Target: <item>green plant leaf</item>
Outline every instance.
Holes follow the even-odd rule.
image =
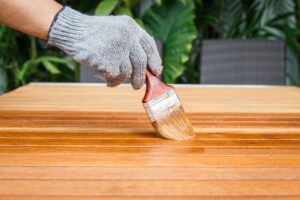
[[[46,70],[52,74],[53,75],[59,74],[61,73],[59,69],[52,63],[49,61],[45,59],[45,60],[42,61],[42,63]]]
[[[148,11],[143,18],[143,21],[146,28],[155,38],[160,39],[163,43],[163,62],[164,68],[162,77],[165,82],[170,83],[174,83],[179,76],[183,73],[184,69],[184,64],[188,59],[189,54],[193,40],[196,38],[196,29],[193,21],[195,17],[194,10],[194,1],[187,1],[183,3],[179,0],[170,2],[162,1],[160,5],[157,4]]]
[[[45,56],[41,57],[38,59],[39,61],[46,60],[57,63],[64,64],[74,64],[74,61],[70,59],[63,58],[51,56]]]
[[[140,0],[125,0],[126,5],[130,8],[134,7],[134,6],[140,2]]]
[[[104,0],[100,2],[95,10],[95,15],[107,15],[111,14],[111,13],[115,8],[118,3],[118,0]]]
[[[133,17],[132,13],[130,9],[126,7],[121,7],[118,11],[118,13],[116,14],[121,15],[126,15],[132,17]]]
[[[135,20],[144,30],[145,28],[145,26],[142,20],[137,18],[135,18]]]
[[[6,73],[4,69],[0,67],[0,95],[6,91],[7,85],[7,77]]]
[[[17,76],[18,84],[24,84],[26,83],[26,79],[28,75],[31,71],[35,71],[34,70],[37,65],[37,63],[35,59],[30,59],[24,63],[21,67],[21,69],[16,71]]]
[[[162,4],[162,0],[155,0],[155,2],[159,5],[161,5]]]
[[[154,0],[142,0],[141,2],[140,0],[139,11],[139,17],[143,17],[146,11],[152,6],[153,6],[153,3],[154,5],[156,1],[159,5],[160,4],[162,3]]]
[[[257,11],[253,17],[249,21],[245,27],[244,30],[243,30],[236,36],[242,38],[247,38],[250,34],[250,36],[256,32],[258,32],[258,31],[260,27],[260,23],[259,23],[261,20],[263,13],[264,10],[259,10],[261,11]]]
[[[286,12],[288,13],[284,13],[277,16],[271,19],[266,23],[267,25],[280,22],[280,21],[285,20],[286,20],[290,17],[295,15],[295,13],[293,12]]]

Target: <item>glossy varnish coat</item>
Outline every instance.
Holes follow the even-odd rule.
[[[197,199],[201,198],[206,199],[300,199],[300,89],[293,87],[218,87],[176,86],[176,90],[194,127],[196,138],[190,141],[173,141],[157,138],[141,103],[144,91],[133,91],[128,85],[115,88],[108,88],[98,85],[30,84],[0,97],[0,199],[97,199],[101,197],[105,199]]]

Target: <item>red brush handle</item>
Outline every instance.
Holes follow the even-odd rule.
[[[164,83],[160,80],[154,75],[149,71],[147,69],[146,74],[146,91],[143,99],[142,102],[145,103],[159,96],[172,89],[174,89],[173,86],[171,86],[167,84]]]

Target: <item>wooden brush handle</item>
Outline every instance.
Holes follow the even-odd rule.
[[[145,95],[142,101],[144,103],[145,103],[155,98],[172,89],[173,89],[173,86],[171,86],[162,82],[159,78],[154,75],[148,70],[146,72],[146,90]]]

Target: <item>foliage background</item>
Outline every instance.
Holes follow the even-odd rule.
[[[59,2],[85,13],[100,15],[128,15],[132,17],[144,28],[156,38],[160,39],[163,44],[163,62],[164,66],[163,77],[164,81],[171,83],[199,83],[199,57],[201,50],[201,43],[202,39],[229,38],[260,38],[285,40],[287,45],[287,53],[286,74],[287,84],[300,85],[299,53],[300,49],[300,0],[286,0],[282,1],[274,0],[92,0],[86,1],[66,0]],[[45,49],[45,42],[28,36],[0,25],[0,94],[32,81],[78,82],[79,66],[57,49]]]

